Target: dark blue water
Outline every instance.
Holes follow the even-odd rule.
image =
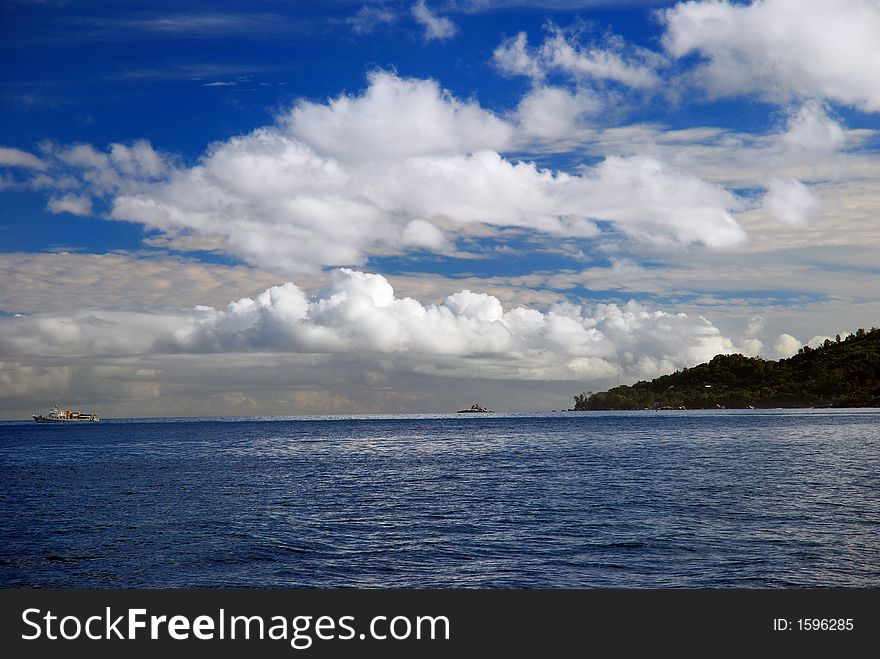
[[[556,414],[552,416],[250,420],[103,421],[96,425],[64,427],[8,422],[0,425],[0,585],[50,587],[713,587],[880,586],[880,410]]]

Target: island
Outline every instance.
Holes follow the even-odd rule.
[[[490,413],[493,411],[483,407],[475,403],[469,408],[457,411],[459,414],[472,413]]]
[[[860,407],[880,407],[880,328],[860,329],[844,338],[827,339],[817,347],[804,346],[792,357],[776,361],[736,354],[718,355],[708,362],[648,381],[614,387],[607,391],[596,393],[586,392],[574,397],[576,411],[596,410],[758,408]]]

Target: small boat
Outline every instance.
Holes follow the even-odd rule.
[[[457,411],[459,413],[491,413],[492,411],[485,408],[475,403],[469,408]]]
[[[32,415],[35,422],[40,423],[57,423],[88,422],[97,422],[101,419],[95,413],[66,410],[62,411],[57,404],[51,408],[47,415],[40,415],[36,414]]]

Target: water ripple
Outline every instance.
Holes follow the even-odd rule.
[[[605,587],[780,588],[816,586],[880,586],[880,481],[880,411],[717,411],[719,412],[401,417],[329,417],[318,419],[131,420],[63,429],[20,423],[0,423],[0,586],[67,587]]]

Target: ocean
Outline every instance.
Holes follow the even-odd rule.
[[[54,588],[278,587],[507,588],[770,588],[880,587],[880,410],[721,410],[698,411],[228,419],[104,420],[97,424],[63,426],[0,422],[0,586]]]

